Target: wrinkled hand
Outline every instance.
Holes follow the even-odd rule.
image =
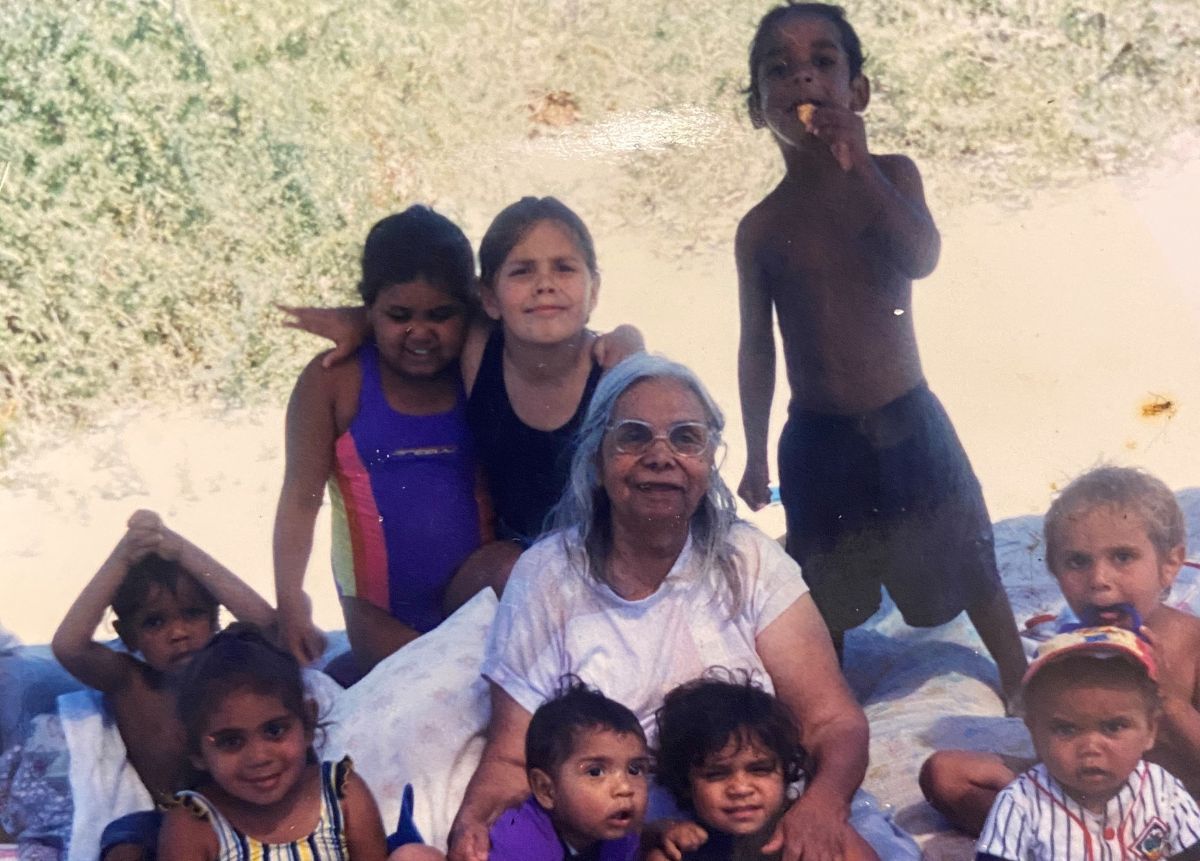
[[[775,832],[762,849],[764,856],[783,850],[782,861],[840,861],[845,855],[848,809],[845,802],[817,792],[810,786],[779,822]]]
[[[646,861],[651,861],[656,858],[672,861],[681,861],[683,853],[695,851],[707,841],[708,833],[697,823],[685,821],[670,821],[663,826],[658,838],[658,848],[653,848],[647,853]]]
[[[872,164],[868,153],[865,126],[861,115],[846,108],[827,106],[818,106],[813,112],[811,121],[806,125],[806,129],[829,146],[835,158],[844,171],[866,167]]]
[[[769,484],[769,471],[765,463],[758,465],[748,463],[738,486],[738,494],[750,507],[754,511],[760,510],[771,502],[771,494]]]
[[[609,332],[599,335],[593,345],[593,358],[604,369],[609,369],[631,355],[645,351],[644,339],[638,327],[627,324],[622,324]]]
[[[457,824],[453,826],[449,835],[447,861],[488,861],[490,847],[489,830],[485,825],[478,824]]]
[[[322,358],[322,366],[328,368],[353,355],[365,338],[361,309],[352,307],[322,308],[276,305],[277,309],[286,315],[283,323],[285,327],[307,332],[334,342],[334,348]]]
[[[279,598],[278,619],[281,645],[295,656],[302,666],[310,664],[323,654],[325,647],[325,635],[312,623],[311,602],[306,594],[301,593],[298,597],[290,599]]]

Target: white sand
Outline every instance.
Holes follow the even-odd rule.
[[[927,376],[946,405],[975,464],[994,518],[1041,511],[1056,485],[1101,460],[1145,466],[1176,488],[1200,485],[1200,256],[1194,233],[1200,221],[1200,149],[1195,139],[1181,142],[1182,157],[1138,180],[1104,181],[1063,193],[1046,193],[1018,212],[983,205],[937,214],[945,246],[939,271],[916,287],[915,313]],[[115,543],[129,514],[139,506],[156,509],[172,524],[271,596],[270,534],[282,466],[282,404],[269,410],[209,413],[190,405],[171,411],[114,414],[100,429],[10,465],[0,495],[0,622],[28,642],[47,641],[69,602]],[[737,288],[730,250],[691,258],[681,264],[656,258],[653,236],[598,236],[605,281],[596,325],[637,322],[651,347],[693,365],[728,412],[731,427],[724,475],[735,486],[744,460],[736,391]],[[328,526],[322,521],[308,580],[320,625],[341,627],[328,567]],[[1175,408],[1154,418],[1143,417],[1140,407],[1158,397],[1171,400]],[[782,512],[776,507],[756,517],[769,532],[782,532]],[[772,433],[777,433],[787,399],[780,379]]]

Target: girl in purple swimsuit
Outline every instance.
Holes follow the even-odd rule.
[[[274,556],[279,619],[287,648],[305,663],[316,658],[323,648],[303,587],[317,513],[327,484],[333,519],[333,567],[354,658],[362,674],[397,649],[438,625],[454,607],[446,607],[447,590],[464,560],[492,535],[466,418],[466,399],[458,364],[476,302],[472,247],[460,229],[446,218],[421,205],[378,221],[365,240],[360,287],[371,335],[348,361],[326,368],[318,355],[301,373],[290,400],[287,417],[285,477],[276,514]]]

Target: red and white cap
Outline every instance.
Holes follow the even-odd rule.
[[[1114,626],[1082,627],[1054,636],[1040,645],[1035,658],[1024,675],[1022,685],[1027,684],[1046,665],[1071,655],[1085,654],[1099,658],[1115,658],[1128,660],[1144,670],[1152,681],[1159,680],[1151,646],[1136,633],[1128,629]]]

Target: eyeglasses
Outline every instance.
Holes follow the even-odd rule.
[[[709,426],[701,422],[685,421],[672,424],[665,433],[658,434],[650,423],[635,419],[627,419],[609,426],[608,430],[617,452],[630,455],[641,455],[651,448],[655,441],[664,439],[673,452],[681,456],[690,457],[699,457],[708,450],[711,442],[711,434]]]

